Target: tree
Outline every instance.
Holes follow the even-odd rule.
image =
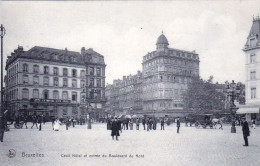
[[[193,77],[191,81],[188,85],[188,88],[186,92],[183,96],[184,106],[185,109],[189,111],[194,111],[198,113],[204,113],[209,112],[212,110],[224,110],[225,104],[225,94],[219,88],[219,84],[214,84],[213,81],[213,76],[209,76],[211,77],[206,81],[198,77]]]

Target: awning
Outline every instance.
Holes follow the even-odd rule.
[[[260,109],[256,107],[254,108],[240,108],[235,112],[238,114],[254,113],[260,113],[259,110]]]

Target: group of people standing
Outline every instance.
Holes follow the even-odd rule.
[[[107,120],[107,130],[111,130],[111,134],[113,141],[115,136],[117,141],[119,136],[120,136],[120,131],[122,134],[122,129],[127,130],[130,128],[130,130],[133,130],[133,123],[134,123],[133,119],[127,118],[121,119],[117,117],[114,117]],[[148,130],[146,131],[152,130],[156,130],[157,126],[157,122],[156,118],[141,118],[143,119],[138,118],[135,120],[136,126],[136,130],[139,130],[141,123],[143,126],[143,130]],[[179,133],[180,129],[180,122],[179,118],[176,119],[177,133]],[[161,130],[164,130],[165,119],[161,117],[160,122],[161,126]]]

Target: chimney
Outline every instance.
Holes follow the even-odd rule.
[[[81,55],[84,55],[86,50],[85,51],[85,47],[82,47],[81,50]]]

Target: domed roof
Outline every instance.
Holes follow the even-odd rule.
[[[168,41],[164,34],[162,33],[158,38],[156,44],[156,45],[159,44],[165,44],[169,45]]]

